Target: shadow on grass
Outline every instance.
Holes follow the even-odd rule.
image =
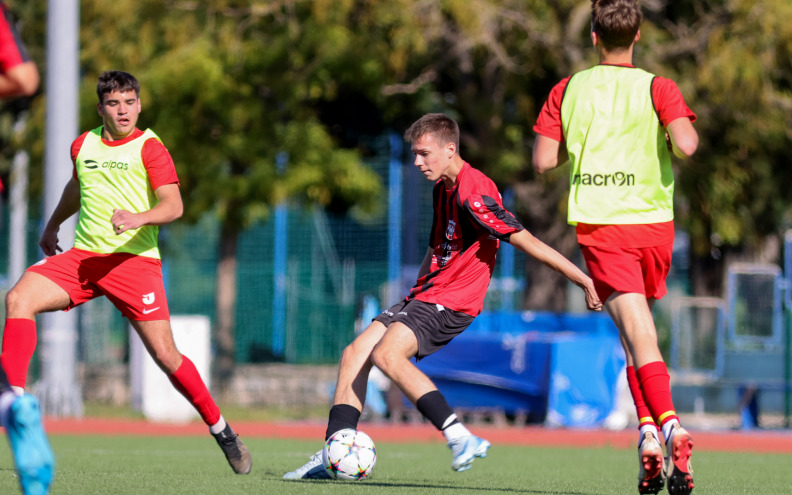
[[[392,482],[379,482],[371,480],[366,480],[358,483],[368,486],[373,486],[381,488],[406,489],[447,490],[460,491],[501,492],[514,493],[537,494],[572,495],[590,495],[590,492],[568,491],[562,491],[554,490],[550,491],[537,489],[483,486],[471,484],[467,484],[463,486],[455,483],[451,484],[424,482],[426,483]],[[288,480],[287,483],[320,484],[345,483],[333,480]]]

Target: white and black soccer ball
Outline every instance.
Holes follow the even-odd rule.
[[[341,480],[350,480],[355,481],[364,479],[371,475],[377,459],[375,446],[373,440],[364,432],[353,429],[344,429],[335,433],[326,441],[322,453],[323,465],[331,478]]]

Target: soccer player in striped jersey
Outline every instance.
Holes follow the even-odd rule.
[[[695,119],[674,82],[632,66],[633,47],[640,37],[641,12],[636,0],[593,0],[591,39],[600,56],[600,64],[560,81],[552,90],[534,128],[537,137],[533,153],[533,167],[540,174],[559,165],[558,151],[564,141],[570,160],[569,224],[576,225],[577,238],[599,295],[619,329],[627,360],[627,378],[639,418],[639,493],[656,494],[667,480],[670,494],[688,494],[694,488],[690,460],[694,440],[680,424],[672,402],[669,374],[659,349],[651,309],[655,301],[667,293],[665,280],[670,268],[674,236],[673,211],[673,175],[670,152],[681,158],[693,154],[699,141],[692,123]],[[663,430],[668,458],[665,468],[657,425]]]
[[[459,128],[454,120],[443,114],[427,114],[415,122],[405,133],[405,139],[411,143],[417,169],[429,180],[435,182],[433,193],[434,217],[427,250],[415,285],[404,299],[383,312],[343,351],[333,405],[330,411],[325,440],[339,430],[357,427],[365,399],[368,375],[374,365],[394,382],[423,415],[444,435],[452,454],[452,470],[461,471],[469,469],[475,457],[485,457],[490,446],[489,442],[472,434],[458,418],[432,381],[411,362],[412,358],[421,359],[441,349],[464,330],[481,311],[492,273],[499,242],[505,241],[556,270],[583,289],[588,309],[599,310],[601,305],[591,279],[570,261],[529,233],[503,205],[500,193],[492,180],[463,160],[459,153]],[[320,449],[305,465],[285,475],[283,479],[324,478],[329,477],[322,466]]]

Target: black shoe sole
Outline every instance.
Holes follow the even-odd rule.
[[[638,490],[640,495],[654,495],[658,493],[663,489],[664,485],[664,481],[663,477],[661,472],[661,474],[651,479],[647,480],[643,480],[639,482]],[[645,486],[644,483],[648,483]]]
[[[673,472],[668,478],[668,491],[670,495],[690,495],[693,489],[692,484],[693,486],[692,476],[688,473],[680,471],[675,465]]]

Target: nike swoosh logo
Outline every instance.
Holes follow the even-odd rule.
[[[145,308],[141,311],[144,315],[152,313],[152,312],[157,310],[161,308],[159,307],[154,307],[156,308],[146,309]]]

